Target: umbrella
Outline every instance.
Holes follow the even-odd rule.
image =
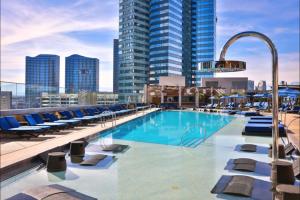
[[[283,97],[284,96],[294,95],[295,96],[300,96],[300,91],[294,89],[286,88],[284,89],[280,89],[278,92],[279,96]]]
[[[270,98],[273,96],[271,94],[267,93],[263,94],[257,94],[253,95],[253,97],[260,98]]]
[[[230,97],[228,96],[223,96],[219,99],[228,99]]]
[[[229,98],[245,98],[245,96],[239,94],[236,94],[229,96]]]

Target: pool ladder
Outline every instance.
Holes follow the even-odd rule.
[[[105,116],[102,116],[101,121],[101,122],[103,125],[104,126],[105,126],[105,122],[107,121],[103,120],[104,118],[105,117],[110,116],[112,124],[112,127],[115,127],[116,125],[116,119],[117,121],[116,113],[110,110],[109,111],[105,111],[101,114],[105,114]]]

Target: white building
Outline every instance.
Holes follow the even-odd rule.
[[[41,107],[58,107],[62,106],[83,105],[109,105],[114,104],[118,102],[118,95],[110,92],[102,92],[100,93],[93,93],[65,94],[54,94],[42,93],[41,100]]]
[[[266,81],[263,80],[259,81],[259,82],[257,86],[257,90],[261,92],[266,92],[267,88]]]
[[[248,89],[248,78],[246,77],[215,77],[213,78],[203,78],[201,82],[202,82],[202,87],[220,88],[224,89],[226,94],[229,94],[237,92],[242,93],[246,93]]]

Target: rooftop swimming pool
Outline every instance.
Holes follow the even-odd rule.
[[[232,121],[234,117],[226,115],[181,111],[161,111],[152,113],[140,118],[131,121],[102,133],[100,137],[118,139],[139,142],[152,143],[168,145],[191,147],[195,147],[213,134]]]

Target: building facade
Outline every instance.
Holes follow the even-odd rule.
[[[200,69],[198,67],[199,63],[209,61],[215,60],[216,38],[216,20],[217,22],[216,13],[216,0],[192,0],[192,70],[192,84],[197,86],[201,86],[201,79],[206,77],[207,78],[215,76],[213,72],[200,72]]]
[[[99,90],[99,60],[96,58],[91,58],[78,55],[75,54],[68,57],[66,57],[65,62],[66,63],[65,70],[65,85],[66,89],[65,92],[67,93],[94,92],[98,92]]]
[[[262,80],[261,80],[258,82],[257,89],[259,92],[266,92],[267,88],[266,81]]]
[[[253,80],[248,80],[248,92],[254,92],[255,90],[255,84]]]
[[[8,110],[12,108],[12,91],[0,91],[0,110]]]
[[[119,13],[119,38],[120,56],[119,91],[119,102],[130,102],[128,101],[138,102],[142,101],[143,95],[143,89],[148,80],[149,56],[149,18],[150,0],[120,0]]]
[[[215,0],[120,0],[119,34],[120,50],[120,62],[119,97],[121,101],[125,101],[130,95],[133,101],[138,101],[143,98],[135,98],[143,95],[142,87],[147,83],[154,84],[159,84],[159,77],[164,76],[185,76],[187,85],[201,85],[201,77],[212,77],[214,73],[201,73],[198,69],[198,62],[211,61],[215,59],[215,46],[216,4]]]
[[[26,107],[40,107],[40,96],[42,92],[53,93],[59,93],[59,77],[60,65],[59,56],[55,55],[42,54],[35,57],[26,56],[26,70],[25,85]]]
[[[110,92],[101,92],[97,93],[86,93],[84,96],[80,94],[54,94],[42,93],[41,98],[41,107],[59,107],[64,106],[69,107],[67,106],[84,105],[108,105],[115,104],[118,100],[118,95]]]
[[[114,39],[113,42],[113,91],[114,93],[118,93],[118,87],[119,71],[119,41],[118,39]]]
[[[225,78],[221,77],[215,78],[217,77],[214,77],[210,78],[202,78],[201,81],[201,85],[204,87],[212,88],[216,89],[217,88],[224,89],[225,93],[229,95],[229,94],[236,93],[246,93],[248,89],[248,78],[246,77],[227,77]]]

